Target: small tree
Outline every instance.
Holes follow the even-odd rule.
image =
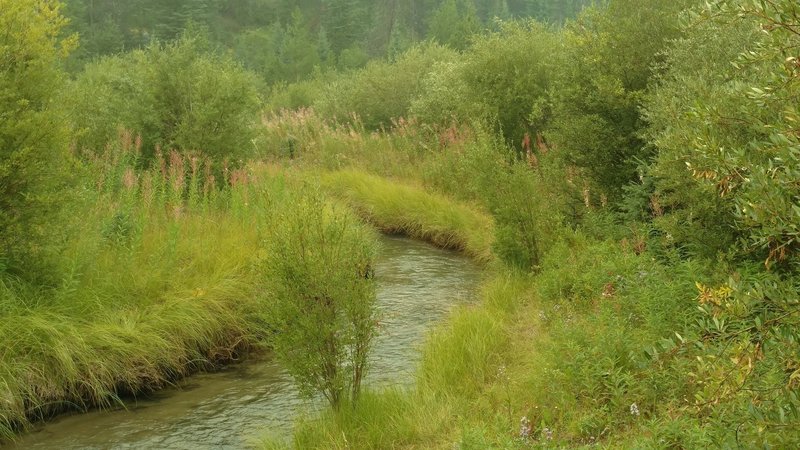
[[[375,249],[375,240],[370,231],[349,213],[326,204],[315,196],[298,201],[281,216],[271,238],[271,250],[265,261],[264,268],[271,291],[267,319],[275,333],[272,342],[276,356],[286,367],[304,396],[311,397],[320,392],[336,410],[345,400],[356,401],[366,369],[368,352],[376,332],[375,288],[372,274],[371,263]]]
[[[7,271],[26,279],[49,278],[52,270],[47,262],[57,251],[53,243],[58,241],[56,235],[64,229],[57,216],[65,202],[64,194],[69,183],[68,170],[69,153],[67,148],[68,136],[64,115],[54,98],[63,80],[63,75],[59,67],[74,44],[74,38],[62,38],[62,31],[66,21],[60,14],[60,4],[56,2],[43,2],[31,0],[0,0],[0,69],[0,273]]]

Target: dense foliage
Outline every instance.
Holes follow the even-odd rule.
[[[62,39],[62,30],[66,23],[57,4],[4,0],[0,5],[0,27],[3,31],[0,42],[0,274],[7,272],[29,278],[45,276],[54,248],[58,241],[52,234],[59,232],[56,224],[63,199],[60,192],[68,181],[69,164],[67,124],[61,106],[55,100],[64,77],[58,65],[74,45],[74,38]]]
[[[314,67],[347,69],[365,64],[369,58],[392,56],[428,38],[457,49],[466,47],[473,34],[492,24],[495,18],[534,17],[540,20],[559,23],[574,16],[589,0],[423,0],[374,2],[363,0],[248,0],[233,2],[206,0],[140,0],[121,2],[106,0],[68,0],[65,14],[71,19],[70,30],[80,34],[83,43],[72,63],[76,68],[96,57],[145,47],[156,41],[176,39],[187,29],[201,29],[215,45],[231,49],[238,60],[259,73],[270,83],[302,79],[312,74]]]
[[[0,268],[0,338],[15,342],[0,357],[0,435],[57,410],[56,403],[106,404],[123,390],[142,391],[196,368],[195,360],[217,361],[262,341],[273,347],[307,394],[322,392],[335,405],[356,398],[374,323],[370,234],[356,216],[385,232],[402,233],[469,254],[492,272],[479,305],[459,311],[426,345],[416,387],[408,392],[369,393],[360,402],[298,429],[297,446],[328,448],[359,442],[367,447],[468,448],[603,445],[640,448],[763,447],[792,448],[800,446],[800,258],[800,7],[795,0],[611,0],[599,2],[530,0],[296,1],[67,1],[68,26],[55,1],[0,1]],[[76,31],[82,45],[68,58],[76,40],[67,33]],[[148,324],[126,322],[141,311]],[[180,326],[187,316],[198,328]]]

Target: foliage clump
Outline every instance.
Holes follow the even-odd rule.
[[[107,57],[89,65],[69,87],[64,97],[69,106],[77,137],[76,144],[80,150],[99,151],[116,136],[120,128],[131,130],[142,137],[142,162],[152,163],[157,147],[167,150],[200,151],[221,167],[226,159],[233,166],[242,164],[254,151],[254,125],[258,119],[260,100],[258,78],[229,57],[211,52],[200,37],[186,34],[179,40],[162,44],[154,43],[144,49],[119,56]]]
[[[60,194],[69,184],[70,156],[68,152],[67,124],[63,109],[55,100],[64,77],[58,65],[74,46],[74,38],[63,38],[61,33],[67,21],[60,15],[60,7],[57,3],[41,2],[30,0],[19,1],[3,0],[0,4],[0,29],[4,30],[0,37],[0,274],[7,272],[30,279],[40,278],[51,268],[52,258],[57,251],[54,247],[58,242],[54,235],[60,232],[58,222],[65,198]]]
[[[282,215],[270,239],[270,244],[262,263],[270,300],[264,317],[274,333],[270,342],[277,356],[294,379],[301,393],[309,398],[321,393],[336,410],[344,403],[357,401],[368,364],[369,351],[378,329],[373,261],[376,243],[373,234],[350,213],[344,209],[327,205],[317,197],[305,197],[296,202],[293,208]]]

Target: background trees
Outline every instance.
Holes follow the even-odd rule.
[[[187,28],[204,29],[214,46],[231,49],[238,60],[262,75],[268,84],[305,79],[311,75],[315,65],[347,69],[363,66],[369,58],[392,56],[416,43],[430,38],[456,49],[465,49],[471,35],[492,24],[495,17],[503,19],[534,17],[545,22],[560,23],[576,15],[589,0],[394,0],[383,2],[355,0],[245,0],[236,2],[173,0],[133,0],[125,3],[108,0],[67,0],[64,12],[70,20],[68,29],[81,35],[81,45],[70,60],[70,67],[77,71],[86,63],[98,57],[142,48],[155,41],[164,41],[178,38]],[[277,30],[287,35],[285,39],[273,33]],[[305,59],[316,53],[321,60]],[[258,48],[242,43],[259,43]],[[309,46],[316,46],[316,52],[310,50]]]

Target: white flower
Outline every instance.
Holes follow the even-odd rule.
[[[520,421],[520,437],[524,439],[526,439],[530,437],[531,431],[532,430],[530,422],[526,416],[523,416]]]

